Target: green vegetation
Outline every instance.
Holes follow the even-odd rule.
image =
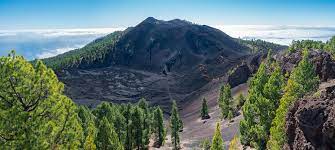
[[[303,52],[303,57],[296,68],[292,72],[287,82],[285,89],[285,93],[281,99],[279,107],[276,111],[276,115],[272,122],[272,126],[270,130],[270,139],[267,145],[268,149],[272,149],[277,150],[282,149],[282,147],[287,140],[285,132],[285,118],[289,108],[297,99],[302,97],[305,94],[313,90],[317,87],[319,80],[314,70],[313,64],[309,62],[308,57],[308,50],[305,49]]]
[[[216,127],[215,132],[213,137],[211,146],[210,150],[224,150],[223,139],[222,140],[221,130],[221,126],[219,122],[216,125]]]
[[[0,100],[0,144],[3,149],[77,149],[80,145],[83,137],[82,130],[76,110],[76,105],[67,97],[63,93],[64,86],[57,78],[53,71],[45,66],[41,61],[37,61],[35,65],[33,65],[26,61],[23,57],[18,56],[17,57],[13,51],[8,57],[0,57]]]
[[[239,145],[239,138],[237,136],[233,136],[235,137],[230,141],[229,148],[229,150],[240,150]]]
[[[246,100],[246,99],[241,92],[238,96],[236,102],[237,100],[236,108],[239,109],[243,106]]]
[[[201,142],[200,147],[204,150],[210,150],[211,144],[209,139],[207,138]]]
[[[208,113],[208,107],[206,98],[203,98],[202,105],[201,114],[201,118],[204,119],[209,119],[210,117]]]
[[[322,50],[327,51],[334,55],[335,53],[335,37],[334,35],[331,39],[324,43],[325,42],[319,41],[309,40],[293,41],[288,50],[290,52],[302,51],[302,50],[306,49],[310,50],[311,49],[318,50]]]
[[[153,132],[155,136],[155,146],[159,148],[161,146],[164,144],[166,133],[166,129],[164,127],[163,121],[164,117],[163,119],[163,114],[162,110],[158,107],[157,107],[154,112],[154,117],[153,121],[154,125],[153,123],[154,129],[153,127]]]
[[[96,137],[95,138],[96,133],[96,129],[94,124],[95,123],[91,122],[87,125],[89,126],[85,129],[87,129],[87,133],[84,144],[83,143],[84,147],[82,147],[86,150],[95,150],[97,149],[94,140]]]
[[[270,42],[267,42],[263,40],[258,39],[246,40],[238,39],[238,42],[245,45],[250,48],[252,53],[263,52],[265,52],[269,50],[269,49],[276,50],[283,48],[285,48],[281,45]]]
[[[158,135],[156,139],[161,146],[164,142],[165,138],[165,130],[163,122],[163,114],[160,108],[151,109],[145,99],[141,99],[138,104],[116,104],[104,102],[97,106],[95,109],[91,110],[84,106],[77,106],[72,101],[63,94],[64,85],[60,83],[52,70],[48,68],[39,60],[33,65],[21,57],[17,56],[13,52],[7,57],[0,57],[0,86],[2,90],[0,92],[0,144],[2,149],[83,149],[87,150],[104,149],[126,150],[137,149],[147,149],[151,135],[153,134]],[[182,123],[178,115],[178,124]],[[179,125],[179,129],[183,126]]]
[[[177,105],[175,101],[173,101],[171,113],[170,120],[171,136],[171,140],[173,145],[173,149],[178,150],[176,149],[180,149],[180,140],[179,133],[182,129],[183,127],[182,122],[179,116],[178,109]]]
[[[229,116],[231,120],[233,113],[232,103],[233,99],[234,98],[232,98],[230,85],[226,84],[221,87],[220,93],[218,101],[219,106],[221,110],[222,119],[223,118],[228,118],[228,116]]]
[[[63,94],[64,86],[57,78],[54,72],[39,60],[32,63],[27,62],[23,57],[17,56],[12,52],[9,56],[0,58],[0,106],[0,148],[5,149],[82,149],[89,150],[102,149],[129,150],[136,149],[140,150],[147,149],[151,138],[153,137],[155,147],[161,147],[165,142],[166,130],[164,124],[163,112],[159,107],[151,108],[145,99],[140,99],[137,104],[116,104],[104,102],[100,104],[94,109],[90,109],[84,106],[78,106]],[[335,36],[326,43],[307,40],[293,42],[289,50],[293,52],[304,48],[302,59],[293,71],[287,74],[288,79],[286,84],[279,64],[271,59],[271,51],[269,51],[267,60],[260,64],[259,69],[249,82],[249,89],[247,99],[241,93],[237,98],[237,109],[242,108],[243,118],[240,123],[240,138],[235,138],[231,141],[232,149],[235,149],[239,139],[241,144],[260,149],[271,149],[278,150],[282,148],[287,139],[285,131],[285,118],[289,108],[296,100],[315,90],[319,82],[312,63],[308,59],[309,54],[308,49],[316,49],[325,50],[334,54]],[[89,44],[77,52],[71,52],[49,59],[44,60],[47,64],[55,69],[64,68],[80,67],[80,65],[94,63],[98,61],[104,61],[104,57],[111,51],[109,45],[114,42],[122,34],[117,32]],[[221,87],[218,102],[221,112],[222,118],[231,120],[234,116],[233,99],[230,86],[226,84]],[[177,103],[173,101],[169,123],[171,131],[171,139],[174,149],[180,149],[180,133],[183,129],[183,124],[178,112]],[[221,133],[220,123],[217,123],[211,145],[209,140],[205,140],[202,145],[203,149],[222,150],[224,146]],[[202,102],[201,115],[202,120],[209,118],[207,101],[204,97]],[[99,51],[96,49],[104,49],[105,51]]]
[[[55,70],[71,68],[75,68],[89,66],[90,64],[99,63],[104,63],[107,56],[113,50],[112,48],[113,46],[122,35],[124,33],[120,31],[116,31],[104,37],[98,39],[86,45],[85,47],[71,51],[65,53],[54,57],[50,58],[43,59],[43,62],[49,67],[50,67]]]
[[[278,107],[279,100],[281,97],[282,89],[284,81],[284,78],[278,63],[270,61],[270,55],[269,55],[267,61],[263,62],[260,66],[257,72],[254,76],[249,83],[249,91],[248,98],[244,104],[242,108],[244,119],[240,123],[241,143],[245,145],[250,145],[258,149],[266,149],[266,144],[268,139],[272,120],[275,116],[275,112]]]
[[[98,124],[98,133],[96,139],[96,144],[98,149],[105,150],[115,149],[116,150],[122,150],[123,148],[123,146],[119,140],[117,134],[114,129],[114,128],[106,118],[107,117],[103,117],[103,118]]]

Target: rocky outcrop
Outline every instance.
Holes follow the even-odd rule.
[[[332,55],[327,52],[319,50],[311,50],[310,53],[310,59],[313,63],[315,67],[316,72],[319,77],[321,81],[326,81],[330,79],[334,79],[335,77],[335,63],[334,58],[333,60],[331,56]],[[277,54],[276,59],[280,62],[284,72],[289,72],[298,64],[302,57],[301,52],[302,51],[296,51],[298,52],[287,54]]]
[[[227,73],[227,80],[226,82],[230,84],[231,87],[234,87],[240,84],[245,83],[246,83],[251,75],[256,72],[262,60],[264,60],[266,56],[266,53],[259,53],[246,57],[242,64],[241,64],[235,67]]]
[[[335,84],[334,80],[329,81],[320,85],[320,96],[315,96],[319,94],[314,94],[314,96],[308,96],[297,101],[294,104],[290,109],[286,119],[286,131],[288,139],[288,143],[286,144],[285,149],[300,150],[312,150],[316,149],[329,150],[335,149]]]

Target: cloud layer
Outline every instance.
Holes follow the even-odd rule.
[[[0,56],[8,55],[9,50],[14,49],[20,54],[30,60],[38,58],[38,59],[50,57],[75,49],[82,47],[96,38],[106,35],[115,31],[124,30],[124,28],[92,28],[88,29],[59,29],[27,30],[0,30]],[[308,39],[324,41],[328,40],[330,37],[335,35],[335,26],[322,27],[320,26],[280,26],[258,25],[218,25],[212,27],[218,28],[232,37],[246,39],[260,39],[280,44],[289,45],[292,40],[297,40]]]
[[[309,39],[322,41],[326,41],[335,35],[335,27],[305,26],[280,26],[258,25],[230,25],[224,26],[221,25],[217,26],[213,26],[219,29],[231,36],[236,38],[249,39],[261,39],[267,41],[285,45],[289,45],[293,40],[298,40]]]
[[[95,39],[113,32],[115,31],[124,30],[124,28],[91,28],[89,29],[60,29],[24,30],[0,30],[0,56],[6,55],[11,49],[16,49],[17,53],[22,55],[30,60],[34,59],[38,59],[50,57],[75,49],[82,47]]]

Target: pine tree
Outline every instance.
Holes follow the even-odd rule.
[[[253,141],[254,142],[255,142],[257,138],[257,134],[255,129],[259,122],[257,122],[258,118],[259,110],[256,105],[257,101],[259,101],[259,99],[263,98],[263,93],[262,93],[264,85],[265,85],[268,79],[268,76],[266,72],[266,65],[265,63],[261,63],[258,70],[255,75],[253,76],[249,82],[249,85],[248,98],[244,104],[242,108],[244,119],[240,121],[240,125],[241,143],[244,145],[251,145]]]
[[[133,110],[132,117],[133,132],[134,138],[134,143],[136,147],[138,150],[144,147],[143,136],[143,114],[142,109],[137,106],[135,106]]]
[[[231,110],[229,110],[227,117],[228,120],[231,121],[232,121],[232,120],[234,116],[233,115],[233,111]]]
[[[272,122],[272,126],[270,130],[270,139],[267,145],[268,149],[273,149],[278,150],[282,148],[287,139],[285,132],[285,118],[289,108],[297,99],[302,97],[305,94],[315,89],[319,82],[319,80],[314,70],[313,64],[309,62],[308,58],[309,54],[306,48],[303,52],[303,57],[296,68],[293,69],[291,75],[288,80],[287,84],[285,88],[285,93],[280,101],[279,107],[276,111],[276,115]]]
[[[123,113],[125,117],[126,123],[126,129],[125,133],[126,131],[125,142],[125,149],[128,150],[132,150],[133,144],[133,136],[132,131],[133,126],[131,114],[132,114],[132,109],[131,104],[128,103],[125,107],[125,109]]]
[[[223,139],[222,140],[221,130],[221,126],[219,122],[216,124],[216,128],[213,139],[212,138],[212,142],[210,150],[224,150]]]
[[[103,117],[101,121],[99,122],[98,133],[96,139],[96,145],[99,150],[112,150],[110,149],[117,150],[123,150],[123,148],[122,144],[119,140],[117,134],[114,129],[113,127],[114,126],[110,124],[106,117]]]
[[[259,149],[265,149],[266,145],[269,135],[271,123],[275,115],[275,111],[278,107],[278,103],[280,98],[281,98],[282,88],[284,78],[281,72],[279,65],[275,62],[269,61],[269,60],[265,62],[273,64],[268,64],[262,63],[259,68],[257,72],[250,82],[249,89],[249,98],[245,103],[242,110],[243,111],[244,119],[240,123],[241,140],[242,144],[246,145],[250,145]],[[268,73],[267,71],[266,66],[268,66]],[[272,57],[268,56],[268,60]],[[269,75],[270,71],[272,73]]]
[[[227,84],[223,86],[222,85],[220,93],[219,100],[218,99],[219,106],[221,109],[222,118],[227,118],[229,113],[229,111],[230,111],[234,110],[232,108],[232,98],[233,100],[231,93],[231,89],[229,84]]]
[[[161,146],[164,144],[166,134],[166,130],[164,126],[163,119],[164,119],[163,117],[163,113],[161,109],[159,108],[161,107],[157,107],[154,112],[154,132],[153,130],[155,137],[155,146],[159,148]]]
[[[229,150],[239,150],[240,148],[239,149],[239,145],[238,141],[239,143],[239,138],[237,136],[233,136],[235,137],[230,141],[229,148]]]
[[[138,105],[143,111],[143,117],[142,115],[143,121],[142,125],[143,129],[142,128],[143,132],[143,139],[144,145],[148,145],[150,141],[149,142],[150,138],[150,134],[152,129],[151,128],[152,115],[150,111],[149,106],[147,102],[144,98],[141,98],[139,102],[138,101]],[[142,148],[144,148],[143,146]]]
[[[209,119],[210,117],[208,113],[208,107],[206,98],[203,98],[202,105],[201,114],[201,118],[204,119]]]
[[[82,140],[82,144],[81,142],[82,148],[87,140],[87,137],[89,133],[89,130],[92,130],[92,126],[89,126],[92,121],[93,123],[93,127],[95,128],[94,124],[94,120],[95,120],[94,116],[91,112],[87,107],[82,105],[78,107],[78,114],[80,122],[81,125],[84,132],[84,138]],[[93,138],[93,143],[94,141],[94,137],[90,137]]]
[[[90,121],[87,126],[86,136],[84,144],[84,150],[96,150],[96,146],[94,142],[94,141],[96,137],[95,132],[96,134],[96,129],[93,121]]]
[[[207,138],[204,140],[203,140],[200,146],[202,149],[203,150],[210,150],[211,146],[210,140]]]
[[[126,132],[125,134],[126,128],[126,120],[122,113],[120,112],[121,107],[116,105],[112,105],[114,106],[111,106],[112,110],[112,119],[111,123],[112,122],[114,126],[114,128],[118,136],[120,142],[124,144],[125,144],[125,140]]]
[[[110,103],[106,102],[103,102],[97,106],[92,112],[97,119],[95,120],[99,121],[103,119],[105,117],[109,122],[113,122],[113,116],[114,116],[113,112],[113,108],[112,108]],[[97,124],[100,122],[96,122]]]
[[[22,56],[16,56],[14,51],[7,57],[1,57],[0,61],[0,133],[1,136],[0,141],[1,149],[78,149],[81,144],[81,140],[83,139],[82,128],[76,111],[77,107],[71,100],[63,94],[64,89],[64,85],[58,81],[57,77],[53,71],[45,66],[41,61],[37,61],[34,65],[27,61]]]
[[[173,101],[171,113],[170,120],[171,136],[172,143],[173,145],[173,149],[178,150],[176,149],[180,149],[180,143],[179,132],[182,128],[182,124],[181,120],[179,116],[178,109],[177,105],[175,101]]]

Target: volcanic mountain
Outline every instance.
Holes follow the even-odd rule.
[[[198,90],[206,90],[206,87],[211,87],[212,82],[228,82],[233,86],[246,82],[251,73],[257,69],[258,64],[263,55],[263,52],[270,48],[276,51],[286,47],[262,41],[264,44],[254,44],[255,42],[241,40],[233,38],[219,30],[205,25],[199,25],[186,21],[177,19],[169,21],[158,20],[154,18],[150,17],[134,27],[130,27],[123,31],[115,32],[94,41],[82,48],[78,49],[50,58],[43,60],[46,64],[55,69],[60,80],[66,84],[66,94],[78,103],[94,106],[102,101],[108,101],[117,103],[132,102],[136,102],[141,98],[145,98],[153,105],[160,105],[167,112],[171,102],[173,100],[183,104],[200,96]],[[260,53],[253,53],[257,49]]]

